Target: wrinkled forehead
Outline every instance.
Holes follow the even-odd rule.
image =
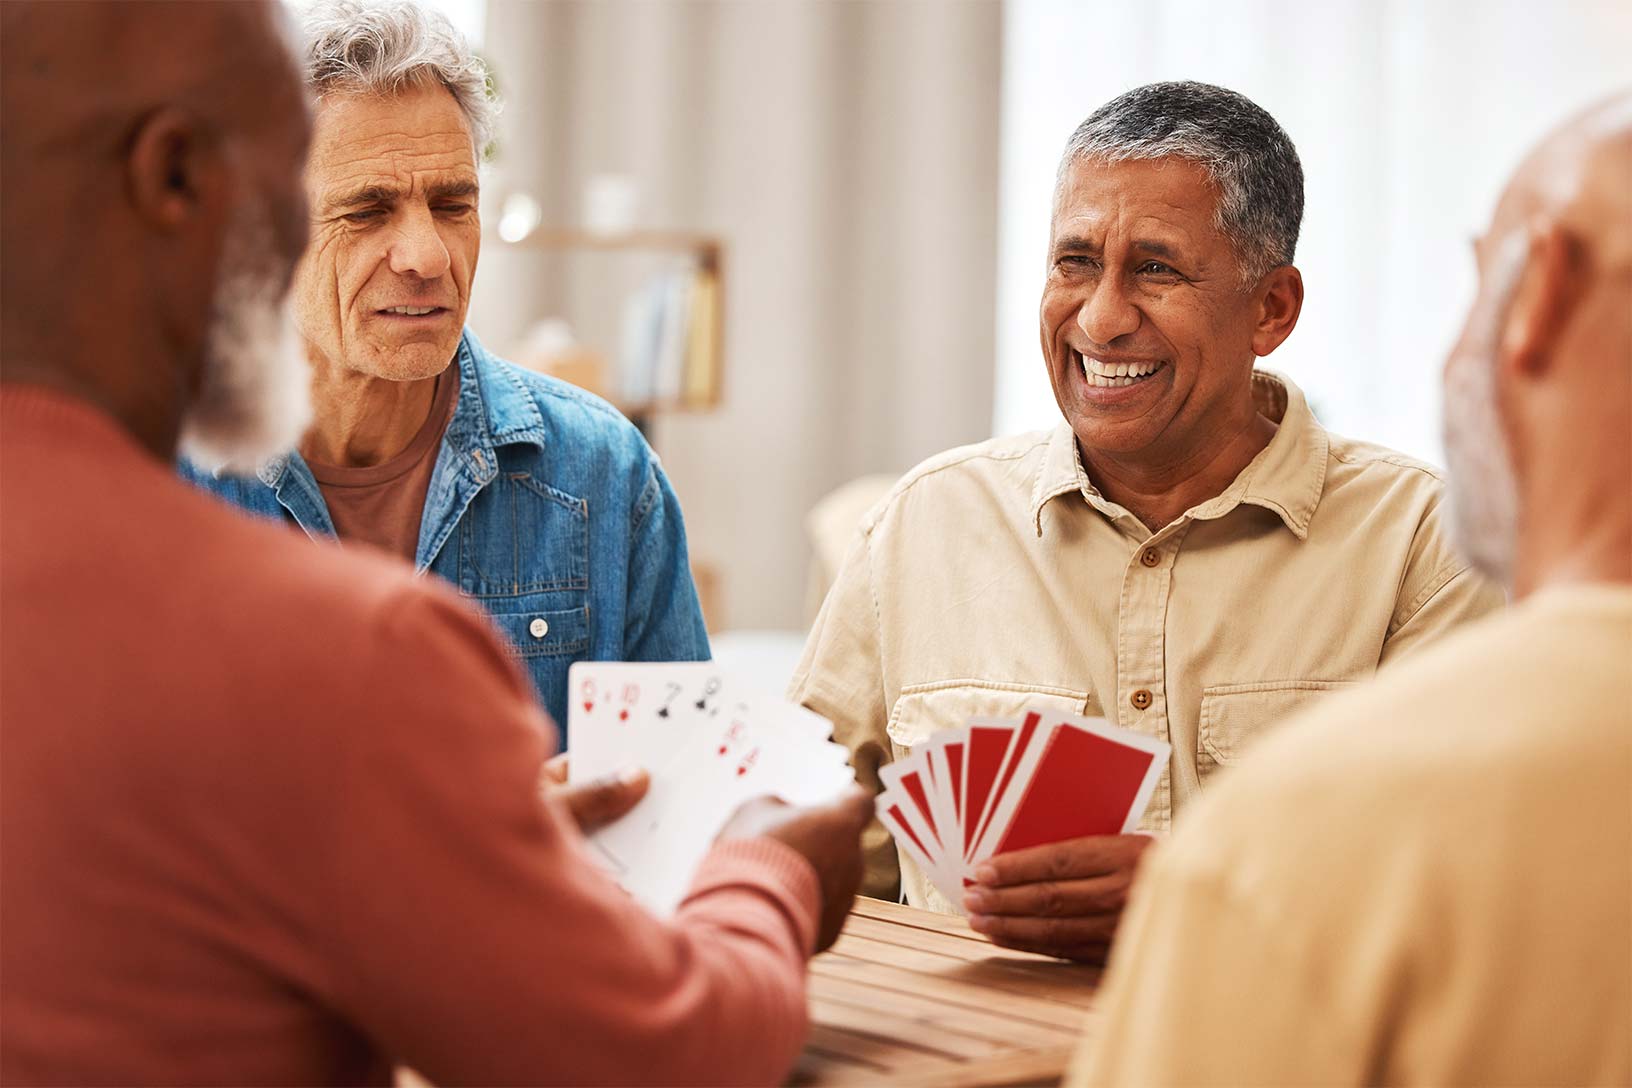
[[[476,160],[469,122],[451,94],[441,86],[411,85],[396,93],[380,94],[364,91],[331,90],[317,99],[312,151],[308,167],[308,186],[317,191],[365,183],[410,188],[451,178],[476,180]]]
[[[1225,240],[1219,228],[1219,189],[1204,166],[1189,159],[1171,157],[1109,161],[1098,158],[1078,158],[1062,170],[1056,187],[1051,228],[1052,237],[1108,234],[1136,230],[1145,233],[1155,230],[1194,245]]]

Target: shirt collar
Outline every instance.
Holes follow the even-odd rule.
[[[1278,423],[1276,435],[1220,495],[1192,509],[1187,516],[1205,520],[1220,518],[1244,503],[1272,510],[1298,539],[1306,539],[1309,525],[1323,491],[1329,452],[1329,436],[1315,419],[1300,389],[1285,376],[1266,370],[1254,370],[1251,389],[1259,412]],[[1130,516],[1124,509],[1104,498],[1092,484],[1082,464],[1075,437],[1068,423],[1061,422],[1052,432],[1034,485],[1030,512],[1038,536],[1042,535],[1042,511],[1052,499],[1075,492],[1099,512],[1112,520]]]

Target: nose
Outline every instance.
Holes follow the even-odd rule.
[[[436,279],[445,274],[450,266],[450,254],[440,236],[435,219],[426,206],[404,208],[396,237],[390,249],[390,266],[393,272],[404,275],[412,275],[424,279]]]
[[[1084,334],[1095,344],[1108,345],[1117,338],[1137,331],[1141,321],[1141,313],[1128,296],[1120,277],[1108,274],[1099,277],[1078,312],[1077,321]]]

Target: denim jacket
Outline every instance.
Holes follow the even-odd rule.
[[[566,383],[514,367],[486,351],[467,328],[456,351],[460,382],[455,409],[443,438],[426,496],[415,563],[417,571],[438,574],[486,610],[529,676],[565,741],[568,666],[576,660],[708,660],[708,640],[689,566],[681,510],[656,457],[635,427],[605,402]],[[184,478],[255,514],[291,519],[316,539],[335,535],[326,503],[307,464],[293,451],[266,464],[255,477],[214,476],[184,461],[177,467]]]

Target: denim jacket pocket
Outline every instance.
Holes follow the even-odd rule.
[[[968,679],[960,679],[910,685],[901,689],[885,728],[899,759],[938,731],[965,726],[972,717],[1020,718],[1032,711],[1077,716],[1089,712],[1090,693],[1060,686]]]
[[[486,600],[535,593],[572,593],[580,596],[589,589],[589,521],[586,501],[539,481],[524,471],[502,472],[476,497],[460,524],[458,583],[463,593],[482,600],[495,613],[506,606]]]
[[[1286,680],[1261,682],[1211,685],[1204,688],[1201,706],[1197,763],[1198,775],[1203,784],[1220,768],[1239,762],[1254,744],[1286,718],[1328,692],[1351,686],[1353,681]]]
[[[583,606],[567,609],[546,610],[517,607],[513,610],[506,604],[490,612],[492,620],[504,636],[510,650],[524,660],[533,658],[569,656],[587,650],[590,640],[589,609]]]

